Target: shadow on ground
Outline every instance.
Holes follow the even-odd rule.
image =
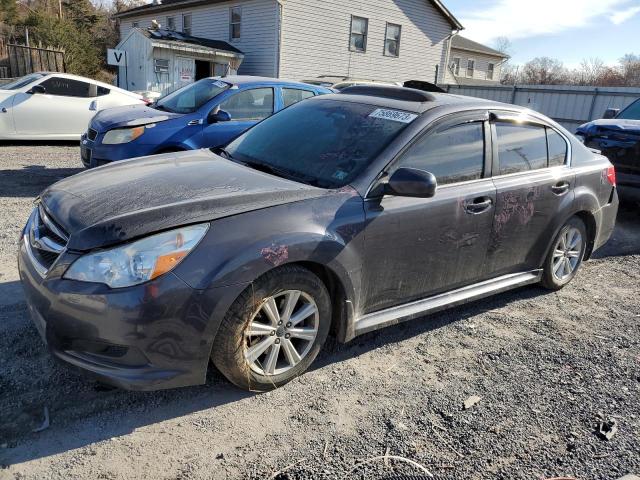
[[[0,170],[0,197],[34,197],[41,193],[45,188],[58,181],[75,174],[82,172],[85,169],[79,168],[49,168],[43,165],[29,165],[20,170],[13,169],[5,170]]]

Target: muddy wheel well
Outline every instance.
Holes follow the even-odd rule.
[[[324,265],[313,262],[303,262],[294,263],[309,270],[319,277],[325,285],[330,295],[332,303],[332,318],[331,333],[335,335],[339,341],[344,341],[348,324],[348,314],[346,306],[347,295],[341,281],[335,273]]]
[[[581,219],[584,223],[586,227],[588,239],[586,247],[584,259],[587,260],[589,259],[592,253],[594,245],[597,228],[595,219],[592,213],[588,211],[581,211],[575,214],[575,216]]]

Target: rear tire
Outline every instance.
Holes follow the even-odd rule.
[[[587,232],[586,227],[583,221],[577,217],[572,217],[561,229],[554,240],[550,251],[545,261],[543,268],[543,276],[541,282],[542,286],[551,290],[559,290],[569,283],[575,276],[581,265],[584,257],[587,243]]]
[[[233,383],[241,388],[253,391],[267,391],[282,386],[306,371],[318,354],[328,335],[331,322],[331,300],[326,288],[320,279],[307,269],[297,266],[284,266],[267,273],[251,284],[236,300],[227,313],[220,327],[213,344],[211,358],[216,367]]]

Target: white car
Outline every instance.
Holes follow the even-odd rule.
[[[89,121],[100,110],[108,108],[133,104],[142,104],[146,103],[140,95],[100,82],[84,77],[62,73],[40,72],[27,75],[7,84],[0,85],[0,140],[79,140],[82,133],[86,131]]]

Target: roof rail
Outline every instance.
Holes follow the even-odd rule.
[[[431,93],[420,90],[402,87],[371,85],[358,85],[354,86],[348,87],[340,91],[341,94],[361,95],[381,97],[391,99],[404,101],[424,103],[425,102],[436,101],[436,96]]]

